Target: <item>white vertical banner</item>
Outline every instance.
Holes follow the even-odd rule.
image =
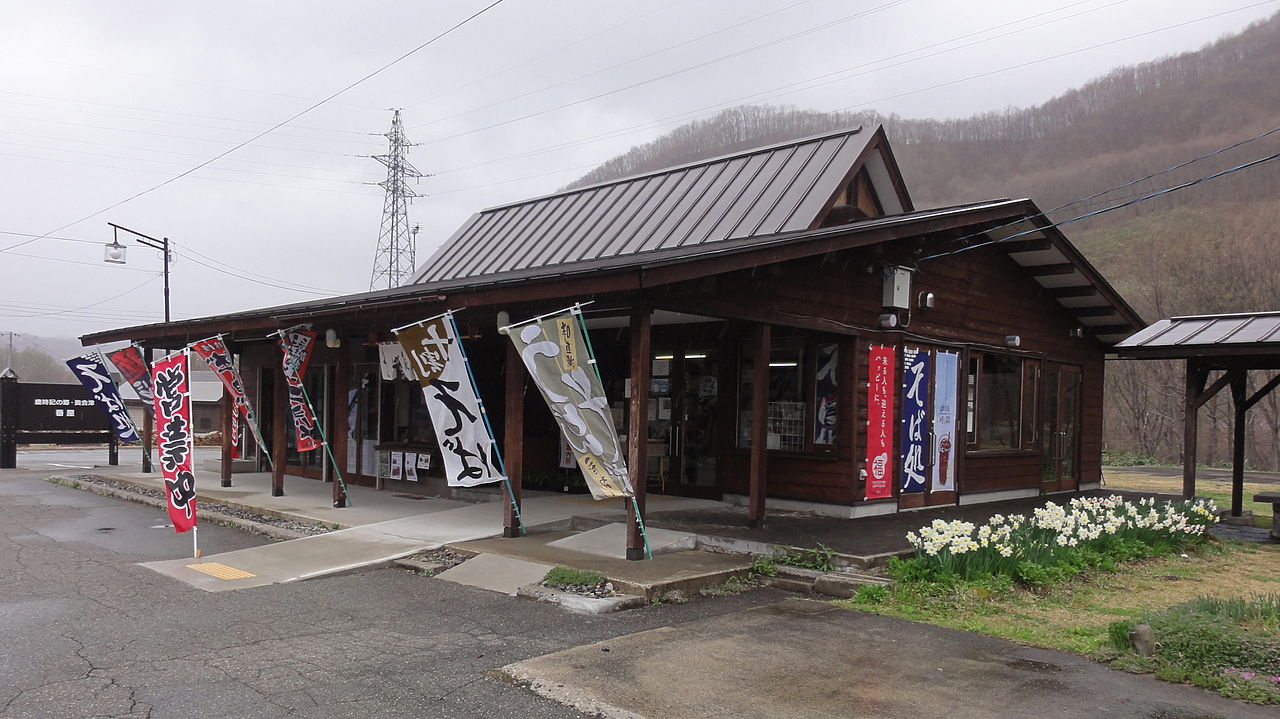
[[[933,428],[933,465],[931,471],[931,491],[955,491],[956,419],[956,408],[959,370],[958,353],[938,351],[935,357]]]

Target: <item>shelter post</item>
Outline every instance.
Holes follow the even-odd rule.
[[[0,469],[12,469],[16,467],[17,398],[17,390],[18,378],[14,376],[0,376]]]
[[[272,482],[271,495],[275,497],[284,496],[284,475],[286,467],[286,433],[290,420],[289,407],[287,399],[287,385],[282,366],[277,363],[273,372],[272,393]]]
[[[1246,435],[1246,417],[1248,407],[1246,403],[1247,371],[1241,368],[1229,370],[1232,374],[1231,383],[1231,391],[1234,412],[1233,427],[1233,451],[1232,474],[1231,517],[1242,517],[1243,490]]]
[[[628,500],[628,526],[626,546],[626,558],[630,560],[643,560],[646,556],[645,539],[641,522],[646,510],[646,500],[648,457],[647,418],[651,363],[651,312],[647,306],[637,306],[632,309],[629,327],[630,378],[631,389],[628,404],[627,448],[629,473],[635,497]]]
[[[332,419],[330,439],[331,443],[331,456],[335,468],[348,467],[348,446],[350,433],[348,389],[350,385],[350,364],[346,356],[347,352],[345,346],[339,354],[334,372],[334,380],[329,400],[330,414]],[[344,483],[340,481],[332,481],[332,499],[335,507],[345,506],[346,500]]]
[[[1194,359],[1188,358],[1186,364],[1185,398],[1184,403],[1183,480],[1182,498],[1189,500],[1195,496],[1195,486],[1197,451],[1198,414],[1200,405],[1200,396],[1204,389],[1207,378],[1207,370],[1199,366]]]
[[[220,425],[222,438],[221,445],[220,487],[232,487],[231,475],[233,459],[233,443],[234,439],[232,429],[236,408],[234,400],[229,390],[223,385],[222,392]]]
[[[118,466],[119,462],[119,439],[113,431],[109,436],[108,443],[108,462],[110,466]]]
[[[144,401],[143,416],[143,429],[141,447],[142,451],[141,472],[146,473],[153,473],[151,449],[153,441],[154,425],[154,406],[146,406]],[[148,346],[145,350],[145,361],[149,372],[154,360],[154,350]]]
[[[520,520],[516,512],[522,500],[522,495],[525,368],[514,343],[506,340],[504,424],[503,453],[511,500],[505,504],[503,514],[503,536],[508,538],[521,537]]]
[[[751,407],[752,415],[748,510],[747,525],[752,528],[761,527],[764,518],[767,471],[768,380],[771,351],[771,326],[763,323],[756,326],[754,356],[752,372],[752,394]]]

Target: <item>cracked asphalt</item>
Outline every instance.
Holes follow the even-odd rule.
[[[597,617],[576,616],[555,608],[386,568],[296,583],[221,593],[206,593],[135,565],[139,562],[191,555],[190,536],[174,534],[161,511],[45,482],[51,471],[3,470],[0,476],[0,717],[489,717],[507,715],[531,718],[584,716],[497,677],[496,669],[517,661],[644,630],[687,623],[779,600],[786,595],[771,589]],[[210,554],[258,545],[268,539],[208,524],[200,529],[200,546]]]

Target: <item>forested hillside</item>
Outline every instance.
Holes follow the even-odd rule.
[[[1003,197],[1029,197],[1046,210],[1068,205],[1050,215],[1058,222],[1280,152],[1280,131],[1164,173],[1172,167],[1252,138],[1280,126],[1280,22],[1279,14],[1197,51],[1120,69],[1035,107],[994,112],[957,120],[909,119],[872,112],[832,114],[773,107],[741,107],[689,124],[603,164],[573,185],[580,186],[769,143],[851,126],[883,123],[918,208]],[[1279,159],[1062,228],[1148,322],[1173,315],[1280,309],[1280,163]],[[1177,462],[1181,448],[1181,368],[1168,363],[1115,362],[1108,365],[1108,448]],[[1273,394],[1252,412],[1248,462],[1258,467],[1280,470],[1280,396]],[[1229,460],[1230,401],[1224,392],[1205,412],[1200,457],[1212,463]],[[1104,196],[1079,202],[1109,188],[1118,188]],[[1123,187],[1127,182],[1158,173],[1154,178]]]

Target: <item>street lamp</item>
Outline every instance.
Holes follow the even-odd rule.
[[[125,264],[127,246],[120,244],[118,238],[118,231],[122,230],[135,236],[134,241],[150,248],[162,250],[163,256],[164,299],[164,320],[166,324],[170,322],[170,243],[169,238],[157,239],[114,223],[106,223],[113,228],[113,241],[104,246],[104,262],[116,264]]]

